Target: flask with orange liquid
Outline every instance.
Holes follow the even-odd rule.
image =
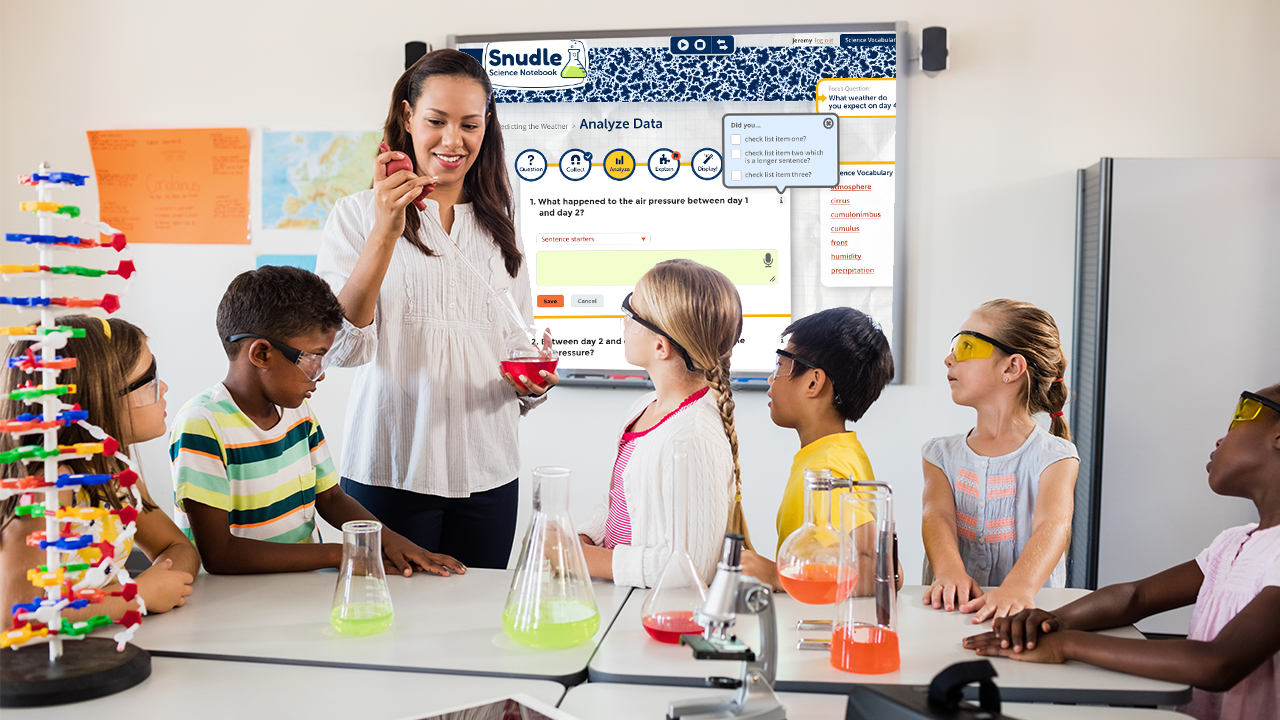
[[[776,562],[780,582],[787,593],[801,603],[823,605],[833,604],[836,600],[837,574],[839,559],[839,535],[832,525],[833,491],[839,482],[847,486],[847,481],[835,478],[831,469],[805,469],[804,523],[786,538],[779,549]]]
[[[892,491],[889,485],[879,482],[852,482],[850,491],[841,496],[837,514],[840,538],[840,548],[836,595],[837,608],[831,643],[831,664],[846,673],[881,674],[896,671],[901,665],[896,627],[896,590]],[[873,522],[863,521],[867,514],[874,518]]]
[[[672,552],[657,582],[650,591],[641,609],[643,627],[653,639],[666,643],[678,644],[681,634],[701,634],[705,629],[693,619],[694,611],[706,603],[708,589],[687,551],[688,495],[688,456],[687,441],[683,438],[676,438],[673,450],[673,486],[671,510],[671,525],[673,532]]]

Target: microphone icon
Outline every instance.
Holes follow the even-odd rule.
[[[773,262],[772,253],[766,252],[764,258],[764,264],[765,268],[772,267]]]

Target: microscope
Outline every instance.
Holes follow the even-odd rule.
[[[707,682],[717,687],[737,688],[736,694],[726,702],[716,698],[669,703],[667,720],[786,720],[785,709],[773,691],[777,662],[777,632],[775,611],[769,586],[741,573],[741,555],[744,544],[744,535],[726,533],[720,562],[708,592],[706,603],[694,613],[694,620],[705,629],[702,635],[681,635],[680,642],[692,649],[696,660],[737,660],[743,663],[740,679],[712,678]],[[760,620],[760,651],[758,655],[728,631],[734,625],[739,614],[756,614]]]

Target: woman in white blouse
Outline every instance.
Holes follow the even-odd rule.
[[[467,266],[464,255],[496,291],[507,287],[530,325],[532,318],[530,281],[516,232],[500,127],[488,77],[477,61],[457,50],[441,50],[426,55],[402,75],[395,85],[383,135],[391,150],[376,158],[373,188],[341,199],[329,215],[316,272],[328,281],[344,306],[346,318],[331,352],[334,366],[358,366],[346,421],[341,463],[342,488],[393,530],[434,552],[445,553],[472,567],[506,567],[514,537],[518,497],[517,421],[559,378],[548,372],[523,384],[502,375],[499,368],[503,320],[486,287]],[[408,156],[418,173],[402,170],[387,176],[387,164]],[[423,191],[423,211],[411,204]]]

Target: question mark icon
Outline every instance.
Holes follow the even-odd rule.
[[[527,156],[527,162],[531,164],[533,163],[534,156],[531,154]]]

